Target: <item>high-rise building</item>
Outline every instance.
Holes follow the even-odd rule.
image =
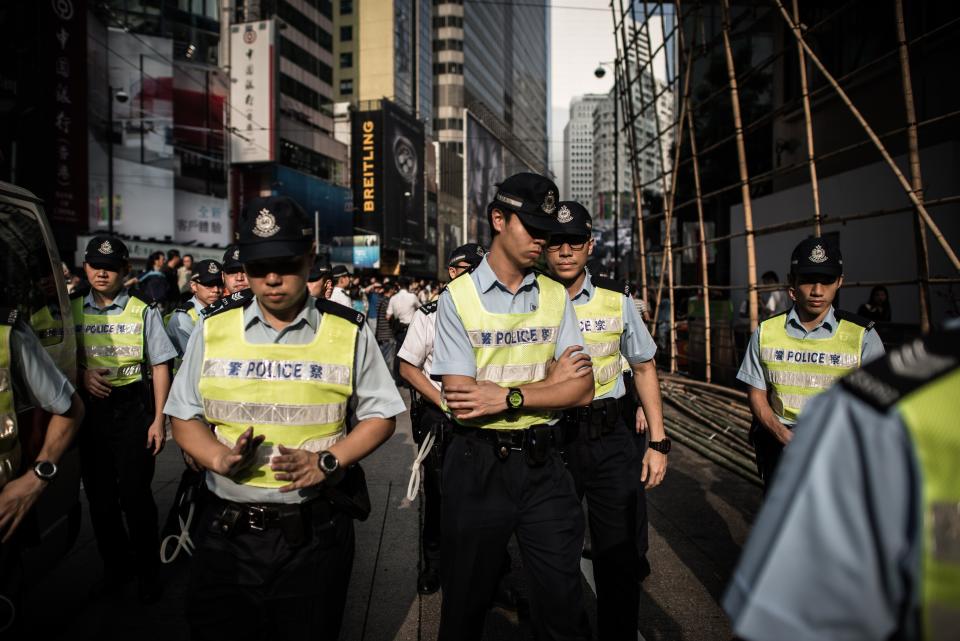
[[[566,190],[564,198],[579,202],[588,208],[592,207],[594,192],[594,112],[598,104],[605,100],[606,96],[602,94],[587,94],[571,99],[569,120],[564,129],[564,183]]]

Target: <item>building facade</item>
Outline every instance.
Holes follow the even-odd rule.
[[[607,98],[602,94],[587,94],[571,99],[569,119],[563,133],[565,198],[576,201],[588,207],[592,207],[594,195],[594,112],[598,104]]]

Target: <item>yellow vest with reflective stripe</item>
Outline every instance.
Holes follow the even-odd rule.
[[[10,342],[12,325],[0,324],[0,488],[19,474],[21,453],[17,425],[17,420],[12,381]]]
[[[121,387],[142,380],[142,369],[144,354],[145,314],[150,305],[134,296],[130,296],[121,314],[111,315],[85,313],[84,306],[85,297],[74,298],[72,302],[73,317],[76,324],[79,366],[86,369],[106,368],[110,372],[105,376],[112,386]]]
[[[530,313],[498,314],[485,311],[473,280],[468,276],[454,279],[448,287],[457,312],[462,320],[475,355],[477,369],[476,381],[492,381],[504,388],[517,387],[545,379],[548,365],[554,357],[560,325],[568,296],[564,287],[559,282],[538,274],[539,294],[538,309]],[[545,423],[555,417],[556,413],[549,411],[522,410],[517,412],[508,412],[477,421],[461,421],[468,426],[499,430],[526,429],[532,426]]]
[[[622,304],[623,294],[595,286],[593,295],[587,303],[574,306],[585,344],[585,351],[592,357],[595,385],[595,397],[598,398],[614,389],[621,374],[624,370],[625,359],[621,358],[620,345],[620,338],[623,332]]]
[[[921,614],[923,638],[932,641],[956,638],[957,629],[948,623],[960,621],[960,425],[957,418],[960,414],[960,367],[911,393],[898,403],[897,407],[910,434],[921,470],[922,485],[921,516],[923,539],[921,550]]]
[[[796,421],[806,402],[812,397],[826,390],[839,378],[860,366],[863,340],[866,330],[863,326],[840,319],[836,330],[831,338],[794,338],[786,333],[786,315],[777,315],[761,323],[759,329],[760,360],[762,364],[770,405],[776,415],[790,421]]]
[[[45,306],[35,312],[30,319],[30,326],[38,338],[41,344],[45,347],[58,344],[63,338],[64,330],[62,322],[54,318],[49,307]]]
[[[261,453],[282,444],[287,447],[317,450],[310,442],[319,440],[327,444],[343,435],[348,401],[353,391],[353,370],[359,329],[356,324],[330,313],[323,313],[314,340],[306,344],[249,343],[245,338],[244,308],[238,307],[207,317],[203,322],[204,352],[199,386],[206,420],[214,426],[218,439],[231,447],[249,426],[253,426],[255,435],[265,435]],[[253,487],[268,488],[282,487],[290,482],[276,480],[268,459],[261,455],[260,463],[242,483]]]

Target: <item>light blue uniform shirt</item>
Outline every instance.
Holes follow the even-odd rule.
[[[24,322],[18,322],[13,326],[10,336],[10,354],[11,372],[14,400],[17,411],[21,411],[29,407],[38,407],[53,414],[64,414],[70,407],[74,388],[46,351],[32,330]]]
[[[620,352],[631,365],[649,361],[654,358],[656,351],[656,345],[639,315],[632,300],[621,294],[623,329],[620,339]],[[587,269],[581,291],[571,299],[575,306],[584,305],[591,300],[596,289],[592,282],[591,275]],[[618,379],[615,387],[610,391],[600,396],[595,397],[595,400],[607,398],[620,398],[624,396],[626,391],[622,374]]]
[[[801,416],[795,437],[784,451],[774,482],[758,516],[722,602],[737,637],[753,641],[821,641],[832,638],[847,641],[873,641],[890,638],[895,630],[902,630],[906,639],[917,639],[915,622],[919,583],[921,533],[919,520],[921,483],[910,438],[897,412],[880,413],[838,385],[810,400]]]
[[[808,331],[801,323],[795,305],[783,317],[787,334],[793,338],[804,339],[824,339],[832,337],[836,331],[839,322],[832,306],[820,324]],[[767,390],[762,364],[760,359],[759,328],[751,336],[743,361],[737,375],[737,379],[757,389]],[[885,354],[884,346],[875,329],[870,329],[864,335],[861,352],[861,366]],[[786,425],[794,424],[781,416],[777,418]]]
[[[354,363],[354,398],[356,402],[355,417],[358,421],[373,418],[391,418],[407,410],[387,367],[372,332],[365,323],[359,329],[359,337]],[[181,365],[164,408],[164,414],[184,420],[203,417],[203,400],[199,390],[199,384],[204,354],[204,334],[202,327],[205,319],[201,317],[187,344]],[[265,320],[256,298],[244,309],[244,337],[249,343],[306,344],[314,340],[322,315],[316,307],[316,299],[308,296],[304,307],[291,323],[279,332]],[[284,493],[271,489],[255,488],[238,484],[210,472],[207,476],[208,487],[223,498],[239,502],[290,503],[301,502],[316,495],[316,490],[310,488],[296,492]]]
[[[477,369],[474,352],[465,328],[448,291],[444,291],[439,298],[438,304],[434,356],[431,375],[437,379],[443,375],[456,375],[476,377]],[[539,304],[539,285],[536,279],[536,273],[532,271],[525,275],[515,294],[499,281],[488,262],[488,258],[484,257],[480,264],[470,274],[459,276],[471,278],[476,286],[481,303],[487,312],[501,314],[526,314],[536,310]],[[566,299],[563,316],[560,322],[554,357],[558,360],[567,347],[584,345],[575,311],[571,302]],[[554,419],[549,424],[554,424],[560,419]]]
[[[143,362],[152,366],[164,363],[176,357],[178,352],[165,331],[161,314],[155,306],[149,306],[146,311],[144,317],[144,355]],[[124,288],[116,297],[111,304],[103,308],[98,307],[94,301],[92,292],[88,293],[84,299],[83,308],[84,314],[93,315],[118,315],[122,312],[130,298],[128,291]],[[78,342],[83,339],[78,338]]]
[[[182,356],[195,325],[194,321],[189,314],[175,310],[170,318],[166,330],[167,334],[177,350],[178,355]],[[192,305],[198,314],[202,311],[203,306],[197,298],[194,296],[187,301]]]

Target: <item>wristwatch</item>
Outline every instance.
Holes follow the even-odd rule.
[[[523,407],[524,399],[522,392],[519,388],[509,388],[506,397],[506,405],[508,410],[517,410]]]
[[[345,472],[336,456],[328,450],[324,450],[319,453],[318,462],[318,466],[325,476],[325,480],[328,484],[333,485],[337,484],[342,478]]]
[[[648,445],[650,449],[652,449],[663,454],[668,454],[671,449],[671,440],[665,436],[662,440],[658,441],[650,441]]]
[[[58,472],[58,466],[51,461],[39,460],[34,465],[33,470],[37,477],[44,481],[52,481],[56,476]]]

